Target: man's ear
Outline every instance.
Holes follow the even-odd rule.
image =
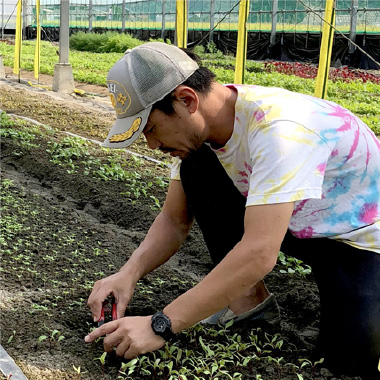
[[[186,107],[190,114],[193,114],[198,109],[199,103],[199,98],[195,90],[190,87],[182,85],[179,85],[174,91],[174,99],[182,104]]]

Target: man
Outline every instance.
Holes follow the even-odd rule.
[[[379,379],[378,365],[380,346],[380,143],[367,126],[347,110],[334,103],[276,88],[238,85],[223,86],[214,81],[214,74],[196,62],[196,58],[175,47],[161,43],[147,43],[128,52],[109,72],[108,84],[117,119],[104,144],[109,147],[122,148],[128,146],[143,132],[150,148],[162,150],[179,159],[173,167],[166,201],[143,241],[120,271],[96,283],[88,301],[95,321],[99,320],[102,303],[111,293],[116,299],[118,320],[107,323],[84,338],[88,343],[100,336],[108,334],[104,341],[105,351],[112,351],[116,346],[116,354],[127,358],[158,349],[176,333],[202,320],[208,323],[225,323],[229,320],[262,319],[274,324],[279,317],[277,304],[266,288],[263,279],[274,267],[279,250],[302,259],[311,266],[320,292],[321,304],[320,352],[332,370],[357,372],[365,379]],[[216,266],[201,282],[153,316],[122,317],[138,280],[168,260],[179,248],[190,231],[194,218],[200,226],[212,258]]]

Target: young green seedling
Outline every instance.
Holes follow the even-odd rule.
[[[77,376],[77,379],[80,379],[82,374],[86,373],[88,371],[82,371],[80,366],[76,367],[77,366],[73,365],[73,368]]]
[[[41,335],[38,339],[39,344],[40,343],[46,340],[48,340],[50,349],[54,347],[60,342],[66,338],[62,335],[61,336],[61,332],[57,330],[52,330],[50,336],[45,335]]]
[[[302,368],[308,365],[312,368],[313,377],[315,376],[316,368],[317,365],[322,363],[324,360],[324,358],[321,358],[320,360],[313,362],[308,359],[298,359],[301,363],[300,367],[299,368],[299,372],[300,372]]]
[[[105,374],[105,367],[104,369],[105,363],[105,359],[107,355],[107,352],[105,352],[98,358],[93,359],[95,360],[99,360],[101,364],[102,368],[103,378]]]
[[[14,329],[11,335],[8,339],[7,342],[8,344],[11,343],[11,342],[13,339],[16,333],[16,329],[15,331]]]

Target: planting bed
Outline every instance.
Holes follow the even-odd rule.
[[[196,326],[180,334],[178,341],[157,352],[128,362],[109,353],[102,364],[102,341],[85,345],[84,336],[94,327],[86,302],[95,281],[117,271],[142,240],[164,200],[169,169],[163,164],[157,164],[121,151],[111,152],[96,145],[67,135],[66,130],[101,141],[113,119],[106,97],[77,98],[52,96],[43,91],[2,80],[0,84],[0,109],[34,119],[46,126],[31,124],[1,114],[2,190],[1,248],[2,252],[1,318],[2,344],[30,380],[49,379],[182,379],[320,379],[355,379],[347,376],[331,373],[320,364],[314,364],[322,358],[313,356],[318,333],[319,297],[313,278],[301,264],[282,257],[275,269],[266,279],[269,289],[276,294],[282,311],[282,324],[273,328],[261,326],[257,330],[248,325],[231,326],[226,329],[206,329]],[[212,267],[199,231],[196,226],[179,253],[163,266],[139,282],[135,295],[126,315],[149,315],[160,309],[203,277]],[[161,161],[167,158],[148,151],[142,141],[131,149]]]

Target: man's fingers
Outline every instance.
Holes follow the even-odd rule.
[[[97,301],[90,305],[91,312],[93,316],[93,320],[94,322],[98,322],[101,316],[102,302]]]
[[[114,347],[118,347],[119,344],[121,344],[122,340],[123,337],[117,334],[118,333],[114,333],[109,335],[103,340],[104,350],[107,352],[112,352]]]
[[[124,355],[123,355],[125,359],[132,359],[137,357],[140,353],[138,352],[134,349],[130,347],[127,351],[125,351]]]
[[[103,304],[103,303],[107,298],[109,295],[113,294],[113,290],[108,287],[102,286],[101,281],[99,281],[94,285],[94,289],[90,295],[87,303],[91,310],[93,317],[94,322],[98,321],[101,315],[101,311]]]
[[[106,323],[93,331],[85,337],[85,342],[89,343],[93,341],[102,336],[109,334],[113,332],[117,329],[119,320],[115,320],[117,321],[113,321]]]
[[[87,304],[90,308],[92,313],[94,322],[98,321],[101,315],[102,304],[109,294],[109,293],[103,291],[102,293],[101,289],[101,285],[98,281],[97,283],[95,283],[94,287],[88,299]]]
[[[123,357],[125,352],[129,349],[130,345],[130,340],[128,339],[123,339],[123,341],[116,347],[116,351],[115,352],[117,356]]]
[[[119,299],[116,305],[117,315],[117,317],[118,319],[124,317],[125,311],[127,307],[127,303],[120,300]]]
[[[107,296],[107,294],[104,294],[104,290],[102,293],[103,281],[104,280],[99,280],[95,282],[95,283],[88,299],[88,304],[90,305],[96,303],[97,300],[100,296],[104,296],[104,300]]]

